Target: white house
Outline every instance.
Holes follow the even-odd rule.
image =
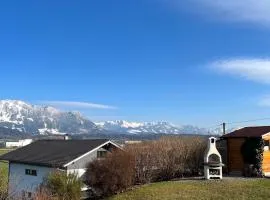
[[[18,198],[31,199],[38,186],[43,182],[50,172],[57,170],[65,171],[68,173],[75,173],[80,177],[82,177],[86,170],[87,164],[95,159],[100,158],[105,156],[107,152],[120,147],[111,141],[103,139],[97,139],[93,140],[40,140],[6,154],[0,157],[0,160],[5,160],[9,161],[9,195],[14,195],[15,194]]]
[[[5,147],[6,145],[6,149],[7,148],[22,147],[28,145],[32,143],[34,141],[31,139],[26,139],[17,141],[13,142],[15,141],[10,142],[6,142]]]

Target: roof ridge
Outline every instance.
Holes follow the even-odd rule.
[[[35,142],[40,141],[90,141],[101,140],[105,140],[110,141],[110,139],[69,139],[67,140],[63,139],[37,139],[39,140],[35,140]]]

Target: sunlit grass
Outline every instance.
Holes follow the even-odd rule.
[[[8,149],[1,149],[0,147],[0,155],[2,155],[9,152],[10,151],[12,150]]]
[[[249,200],[258,199],[269,199],[270,195],[270,179],[226,179],[228,180],[217,181],[206,181],[202,180],[198,181],[185,181],[163,182],[142,186],[138,188],[109,198],[109,200],[166,200],[179,199],[196,200],[194,199],[203,200],[220,199],[224,200],[233,199],[237,200],[240,199],[245,199]]]
[[[8,167],[8,163],[6,162],[0,161],[0,170],[3,171],[7,172],[8,168],[7,170]],[[0,155],[2,155],[9,152],[10,151],[12,150],[9,149],[0,149]]]
[[[0,159],[0,172],[1,178],[3,178],[7,179],[8,173],[8,162],[2,161]],[[11,151],[11,149],[0,149],[0,155],[2,155]]]
[[[8,176],[8,163],[4,161],[1,161],[0,159],[0,193],[2,194],[7,190]],[[0,149],[0,155],[2,155],[9,152],[10,151],[12,150],[9,149]]]

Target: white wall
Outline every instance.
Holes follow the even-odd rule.
[[[16,142],[6,142],[6,146],[7,148],[18,147],[22,147],[30,144],[34,141],[31,139],[23,139],[25,140],[20,140]]]
[[[107,151],[107,150],[103,148],[99,148],[99,149],[92,152],[91,153],[84,156],[78,160],[74,162],[67,166],[67,173],[70,174],[72,173],[77,175],[77,177],[82,178],[85,173],[87,169],[87,166],[88,164],[96,159],[97,159],[97,152],[100,151]]]
[[[19,142],[6,142],[6,148],[18,147],[19,146]]]
[[[20,146],[25,146],[30,144],[34,141],[31,139],[25,139],[23,140],[19,140]]]
[[[69,169],[67,170],[67,174],[74,174],[79,178],[81,178],[85,173],[87,169],[86,168],[84,169]]]
[[[22,195],[22,191],[24,190],[28,192],[35,192],[35,191],[39,185],[43,182],[44,178],[47,177],[48,174],[54,170],[53,168],[44,167],[40,166],[29,165],[16,163],[10,163],[9,168],[9,194],[11,195],[15,195],[13,194],[20,196]],[[37,176],[27,175],[25,173],[25,169],[28,169],[37,170]]]

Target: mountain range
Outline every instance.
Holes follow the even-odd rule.
[[[48,106],[42,106],[32,105],[22,101],[14,100],[0,100],[0,127],[17,130],[23,133],[29,133],[34,135],[39,134],[45,135],[48,134],[74,134],[81,133],[79,134],[95,133],[100,131],[96,125],[92,122],[77,112],[63,112],[55,108]]]
[[[94,123],[100,128],[108,131],[112,131],[118,133],[139,134],[150,134],[148,133],[155,134],[207,134],[207,130],[205,129],[189,125],[181,126],[177,126],[171,123],[167,122],[131,122],[123,120],[117,120],[113,121],[109,121],[101,122]]]
[[[130,122],[122,120],[99,122],[94,122],[83,116],[78,112],[64,112],[50,106],[44,106],[34,105],[18,100],[0,100],[0,132],[9,132],[10,129],[11,134],[19,134],[42,135],[61,134],[80,135],[78,134],[87,135],[115,135],[119,134],[134,135],[161,134],[208,134],[207,130],[205,129],[189,125],[180,127],[167,122]],[[4,134],[0,134],[1,137]]]

